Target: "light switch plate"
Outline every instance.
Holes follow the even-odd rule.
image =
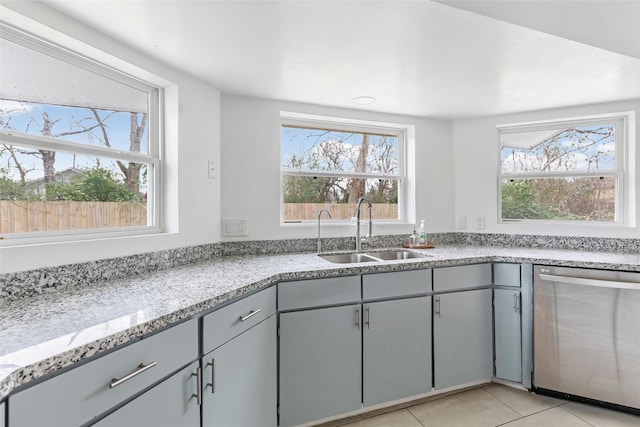
[[[209,159],[208,164],[208,178],[211,179],[217,179],[217,173],[218,175],[217,166],[217,162]]]
[[[248,236],[248,219],[244,218],[240,218],[236,219],[222,219],[222,236]]]
[[[456,218],[456,228],[460,230],[466,229],[466,217],[462,216]]]

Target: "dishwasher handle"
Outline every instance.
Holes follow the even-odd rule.
[[[620,289],[640,290],[640,283],[619,281],[615,281],[595,279],[583,278],[568,276],[563,276],[540,273],[539,276],[542,280],[566,284],[583,285],[597,287]]]

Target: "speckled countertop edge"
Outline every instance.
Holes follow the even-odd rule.
[[[179,322],[202,314],[229,300],[281,281],[437,267],[495,261],[554,265],[632,271],[640,271],[640,254],[477,246],[457,245],[441,245],[435,249],[421,251],[430,257],[413,260],[344,265],[332,264],[317,257],[315,253],[268,255],[228,256],[140,275],[130,279],[120,279],[103,282],[91,288],[73,288],[46,293],[15,301],[0,302],[0,400],[32,381]]]

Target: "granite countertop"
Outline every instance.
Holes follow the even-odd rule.
[[[131,279],[102,282],[94,286],[72,287],[13,301],[0,301],[0,399],[4,399],[15,389],[29,382],[147,334],[202,313],[233,298],[281,281],[344,275],[495,261],[640,271],[640,254],[596,252],[457,245],[443,245],[433,249],[423,250],[429,257],[417,259],[356,264],[332,264],[312,254],[256,255],[220,257],[212,260],[135,276]]]

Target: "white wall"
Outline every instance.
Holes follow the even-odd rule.
[[[414,180],[411,184],[415,186],[415,205],[409,214],[412,221],[426,219],[428,232],[444,232],[453,230],[453,197],[452,174],[453,162],[451,146],[451,121],[363,112],[245,97],[223,94],[222,99],[222,155],[221,171],[222,181],[222,218],[249,218],[249,236],[240,238],[223,238],[227,240],[253,240],[310,237],[316,236],[317,224],[280,224],[280,112],[282,111],[411,125],[415,125],[415,140],[414,151],[408,163],[415,163]],[[355,234],[355,225],[323,225],[323,236],[350,236]],[[374,217],[374,234],[411,233],[412,225],[376,224]]]
[[[499,158],[496,126],[513,123],[518,123],[632,111],[636,111],[636,120],[632,127],[632,137],[638,138],[640,134],[640,100],[633,101],[505,115],[454,121],[453,132],[455,207],[455,216],[467,218],[467,229],[458,231],[476,232],[476,217],[485,217],[486,229],[480,232],[515,234],[539,234],[594,237],[640,237],[639,218],[640,202],[633,191],[628,194],[631,227],[604,225],[600,226],[586,225],[544,225],[498,224],[497,183],[497,175]],[[631,140],[628,162],[633,170],[640,162],[640,151],[635,148],[637,141]],[[635,183],[635,189],[640,189],[640,181],[636,173],[631,169],[629,176],[630,183]]]
[[[5,273],[154,251],[220,241],[220,179],[210,181],[207,174],[207,160],[216,160],[220,165],[220,92],[171,67],[151,59],[35,2],[12,2],[9,9],[2,9],[2,19],[28,28],[31,32],[52,38],[63,44],[98,55],[102,61],[116,66],[125,67],[132,73],[145,77],[165,88],[167,103],[164,157],[166,161],[163,202],[166,214],[162,220],[165,233],[133,237],[109,237],[54,243],[49,239],[0,239],[0,273]]]

